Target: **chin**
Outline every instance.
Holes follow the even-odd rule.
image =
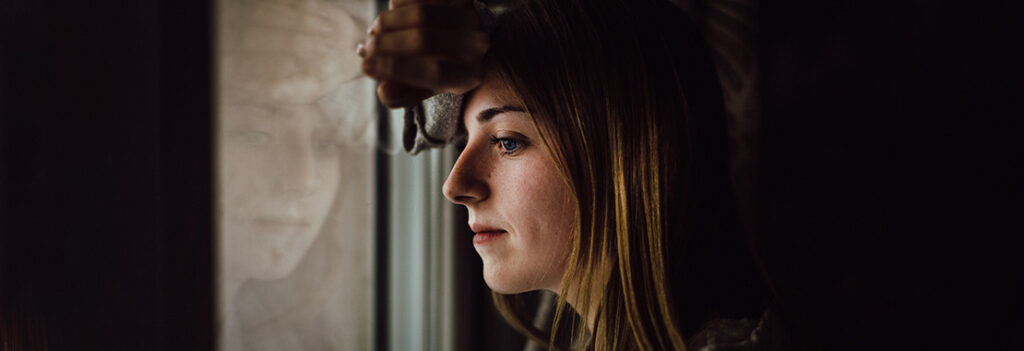
[[[501,269],[485,263],[483,269],[483,274],[485,282],[492,291],[502,294],[516,294],[543,289],[527,282],[537,283],[535,279],[525,279],[526,274],[515,269]]]

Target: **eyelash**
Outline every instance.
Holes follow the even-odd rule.
[[[515,153],[520,151],[527,146],[525,141],[517,138],[507,137],[499,138],[492,135],[489,139],[490,145],[495,145],[500,144],[501,152],[504,155],[511,155]],[[514,147],[511,149],[507,149],[507,143],[509,142],[513,143]]]

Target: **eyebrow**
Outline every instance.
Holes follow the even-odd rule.
[[[480,123],[486,122],[498,115],[507,112],[526,112],[524,107],[510,105],[506,105],[501,107],[489,108],[484,110],[479,113],[476,118]]]

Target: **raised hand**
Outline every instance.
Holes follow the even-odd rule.
[[[479,16],[469,1],[413,0],[393,0],[390,4],[390,9],[377,17],[368,31],[370,37],[357,49],[363,58],[362,71],[369,76],[381,81],[376,93],[384,105],[394,108],[412,106],[431,96],[445,92],[464,93],[478,86],[481,80],[481,61],[489,46],[487,35],[483,32]]]

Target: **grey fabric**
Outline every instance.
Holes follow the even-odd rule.
[[[405,151],[411,155],[427,149],[444,146],[461,138],[459,125],[462,113],[464,94],[443,93],[424,100],[420,105],[405,109],[402,140]],[[494,24],[494,13],[485,5],[478,1],[474,1],[474,6],[480,16],[483,31],[489,34]]]
[[[403,145],[407,153],[414,154],[427,149],[437,147],[442,147],[455,140],[458,136],[458,125],[462,111],[463,94],[445,93],[431,97],[419,105],[405,110],[403,134]]]

